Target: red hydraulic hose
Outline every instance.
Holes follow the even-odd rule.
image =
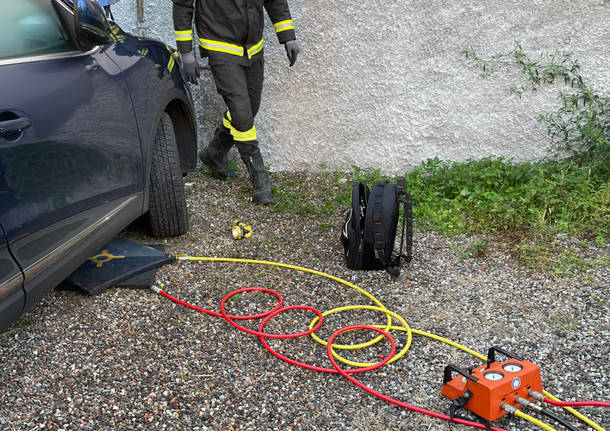
[[[319,323],[310,329],[299,333],[291,334],[273,334],[250,330],[234,322],[231,316],[226,313],[225,306],[226,302],[233,296],[240,293],[251,291],[268,291],[272,292],[271,290],[257,287],[250,287],[236,290],[226,295],[223,299],[220,304],[221,315],[227,320],[229,324],[243,332],[261,337],[281,339],[298,338],[313,333],[321,326],[323,319],[322,313],[313,307],[301,305],[291,306],[273,310],[269,312],[267,317],[270,318],[282,312],[294,309],[302,309],[311,311],[318,315]]]
[[[544,396],[543,401],[552,405],[562,407],[582,407],[586,406],[603,407],[610,407],[610,402],[602,401],[573,401],[575,402],[555,401]]]
[[[265,317],[278,310],[282,307],[283,300],[280,294],[270,289],[254,287],[249,289],[272,294],[278,298],[278,305],[273,309],[261,314],[254,315],[232,316],[227,316],[232,319],[237,320],[248,320],[261,318]],[[159,288],[158,292],[159,294],[176,303],[197,311],[206,314],[216,317],[224,317],[223,314],[209,310],[187,303],[170,295]],[[236,295],[236,292],[232,293]]]
[[[404,408],[433,417],[481,429],[487,429],[484,425],[472,421],[456,418],[449,418],[449,416],[402,402],[380,393],[367,386],[350,376],[350,374],[369,371],[381,367],[391,360],[395,353],[395,342],[391,336],[381,329],[365,325],[356,325],[345,327],[332,334],[327,343],[327,353],[334,369],[312,366],[286,357],[273,350],[263,338],[293,338],[310,334],[315,331],[321,326],[323,318],[321,313],[315,308],[306,306],[291,306],[282,308],[283,298],[276,292],[270,289],[251,287],[237,290],[226,295],[220,305],[221,313],[219,313],[196,306],[180,300],[174,297],[160,289],[153,289],[164,297],[176,303],[199,312],[213,316],[225,318],[231,325],[240,330],[253,335],[257,335],[265,348],[274,356],[284,361],[310,370],[340,374],[362,389],[376,396],[385,401]],[[332,345],[335,338],[342,333],[354,329],[365,329],[378,332],[386,337],[390,342],[392,347],[390,354],[385,357],[383,361],[368,367],[345,370],[340,368],[332,354]],[[308,331],[296,334],[268,334],[263,332],[264,326],[270,319],[278,314],[293,309],[303,309],[312,311],[318,315],[319,321],[317,325]],[[226,301],[235,295],[247,291],[259,291],[272,294],[278,298],[279,302],[275,308],[264,313],[256,315],[233,316],[226,313],[225,308]],[[233,320],[243,320],[264,318],[259,327],[259,331],[254,331],[237,324]],[[491,427],[491,431],[508,431],[497,427]]]
[[[290,364],[310,370],[314,371],[337,374],[339,372],[334,368],[329,368],[319,367],[295,360],[283,355],[271,348],[264,338],[265,337],[259,336],[259,340],[266,350],[274,356],[279,359]],[[346,373],[360,373],[370,371],[384,365],[390,361],[394,355],[394,354],[386,356],[383,361],[380,362],[367,367],[345,370]],[[274,316],[270,315],[265,318],[261,323],[259,327],[259,331],[263,331],[265,324]],[[393,342],[392,336],[386,335],[387,338]]]
[[[355,325],[342,328],[333,333],[327,342],[327,354],[333,366],[339,373],[357,386],[369,393],[385,401],[410,410],[437,418],[474,427],[481,429],[488,429],[485,425],[476,422],[455,418],[451,418],[448,416],[440,413],[425,409],[406,403],[400,401],[380,393],[365,385],[353,377],[339,366],[332,353],[332,345],[335,338],[342,333],[354,329],[370,329],[380,332],[377,328],[371,326],[361,325]],[[508,430],[496,427],[491,427],[491,431],[506,431]],[[382,331],[387,338],[392,339],[386,334]]]

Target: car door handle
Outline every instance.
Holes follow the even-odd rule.
[[[15,119],[0,121],[0,136],[3,137],[20,133],[24,130],[31,126],[31,120],[26,117],[20,117]]]

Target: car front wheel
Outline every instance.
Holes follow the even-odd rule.
[[[173,123],[169,115],[164,113],[158,126],[152,154],[152,158],[148,220],[151,233],[154,237],[180,236],[188,231],[188,216],[182,176]]]

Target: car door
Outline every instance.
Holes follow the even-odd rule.
[[[85,52],[79,52],[50,0],[2,0],[0,19],[0,156],[1,187],[0,218],[10,247],[25,276],[26,307],[38,301],[43,294],[62,280],[53,279],[54,268],[67,265],[66,259],[74,259],[73,270],[81,263],[76,256],[101,246],[101,239],[108,240],[107,235],[95,235],[103,230],[110,231],[136,217],[141,212],[143,183],[141,146],[135,117],[126,83],[117,65],[103,51],[112,48],[112,44]],[[110,230],[104,223],[120,214],[124,220]],[[96,237],[96,244],[82,245]]]
[[[25,300],[25,296],[23,288],[23,278],[21,270],[17,265],[9,251],[6,238],[2,227],[0,224],[0,331],[7,327],[18,318],[24,308]]]

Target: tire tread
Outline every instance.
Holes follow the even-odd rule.
[[[165,113],[161,119],[158,127],[153,149],[150,184],[150,193],[148,219],[152,236],[157,237],[181,236],[188,231],[188,216],[184,188],[173,123],[169,114]]]

